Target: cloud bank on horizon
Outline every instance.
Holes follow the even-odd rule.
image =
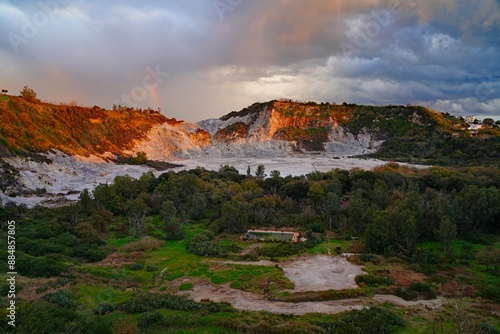
[[[0,0],[0,86],[15,95],[27,84],[43,99],[59,103],[75,100],[80,104],[111,108],[113,103],[132,106],[160,108],[166,116],[193,121],[220,116],[259,101],[284,98],[308,101],[367,104],[417,104],[458,115],[500,118],[500,0],[471,1],[467,0],[239,0],[100,1],[94,0]]]

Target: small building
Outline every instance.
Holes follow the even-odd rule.
[[[473,123],[475,120],[475,116],[465,116],[464,118],[467,123]]]
[[[270,241],[279,241],[298,242],[299,233],[297,232],[280,231],[274,230],[264,230],[252,229],[247,231],[244,235],[241,236],[241,239],[249,240]]]

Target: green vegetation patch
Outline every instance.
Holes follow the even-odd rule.
[[[261,293],[272,291],[280,291],[286,289],[293,289],[294,285],[283,273],[282,269],[276,267],[268,266],[243,265],[237,264],[227,264],[228,269],[216,270],[211,270],[206,273],[206,276],[210,278],[211,282],[218,285],[230,282],[231,287],[239,290]]]
[[[285,292],[269,296],[269,299],[275,301],[291,302],[295,303],[299,302],[320,301],[328,301],[345,299],[356,298],[366,296],[373,295],[373,291],[371,289],[363,288],[361,289],[354,289],[334,290],[316,291],[294,292],[293,293]]]
[[[194,286],[193,283],[188,282],[186,283],[181,283],[183,284],[179,285],[178,290],[181,291],[185,291],[192,290]]]

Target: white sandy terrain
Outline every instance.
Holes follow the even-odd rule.
[[[38,196],[22,197],[23,196],[10,197],[0,192],[3,203],[12,202],[19,204],[24,204],[30,207],[37,205],[44,205],[48,206],[59,205],[64,201],[68,200],[73,201],[77,200],[80,192],[86,188],[92,190],[99,184],[111,183],[116,176],[129,175],[134,178],[138,178],[145,173],[152,170],[156,176],[162,173],[145,166],[123,165],[118,165],[113,163],[109,163],[97,157],[74,157],[66,155],[60,152],[48,153],[48,158],[53,162],[49,164],[37,162],[20,158],[7,158],[3,159],[20,171],[18,181],[27,189],[31,190],[42,189],[46,189],[46,194]]]
[[[308,256],[300,257],[280,265],[287,277],[293,282],[295,286],[293,290],[297,292],[304,291],[313,291],[336,290],[358,288],[354,277],[366,274],[360,266],[352,264],[343,257],[337,256],[333,257],[328,255],[317,255],[312,257]]]
[[[157,176],[165,171],[156,171],[146,166],[120,165],[108,162],[96,157],[72,157],[59,152],[48,154],[48,158],[52,160],[51,164],[37,162],[20,158],[5,158],[6,161],[20,171],[19,181],[25,188],[30,190],[45,189],[47,193],[40,196],[20,197],[10,197],[0,191],[0,196],[5,204],[10,201],[20,204],[26,204],[29,208],[38,205],[60,205],[61,201],[68,200],[72,201],[77,200],[80,192],[86,188],[90,191],[102,183],[111,183],[116,176],[127,175],[136,178],[147,172],[151,171]],[[304,175],[316,170],[324,172],[337,168],[349,170],[355,168],[371,170],[375,167],[387,164],[383,161],[372,159],[346,158],[337,158],[314,155],[301,155],[286,157],[263,158],[241,157],[203,156],[199,155],[190,159],[171,161],[184,166],[172,169],[174,171],[191,169],[201,167],[211,170],[217,170],[224,165],[234,166],[241,173],[245,173],[250,165],[253,175],[260,164],[265,166],[267,174],[274,170],[279,170],[282,176],[293,175]]]
[[[174,162],[183,165],[179,170],[188,170],[198,167],[202,167],[209,170],[218,170],[221,166],[228,165],[235,167],[241,174],[246,172],[249,165],[254,174],[259,164],[265,165],[265,169],[268,175],[273,170],[279,170],[282,176],[292,175],[293,176],[303,175],[316,171],[327,172],[337,168],[341,169],[350,170],[354,168],[360,168],[364,170],[372,170],[373,168],[387,164],[385,161],[374,159],[350,158],[337,158],[312,155],[299,155],[292,157],[255,158],[249,157],[214,157],[206,156],[205,158],[199,157],[194,157],[190,159],[176,161]],[[410,165],[419,168],[426,168],[428,166]],[[401,163],[403,166],[408,164]]]

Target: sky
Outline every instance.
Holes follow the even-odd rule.
[[[41,100],[57,103],[75,103],[85,106],[97,105],[109,109],[113,104],[158,109],[168,117],[192,121],[218,117],[258,102],[284,98],[305,101],[382,105],[395,104],[420,105],[455,115],[500,118],[500,0],[191,0],[35,0],[0,0],[0,87],[16,96],[26,84],[36,91]]]

